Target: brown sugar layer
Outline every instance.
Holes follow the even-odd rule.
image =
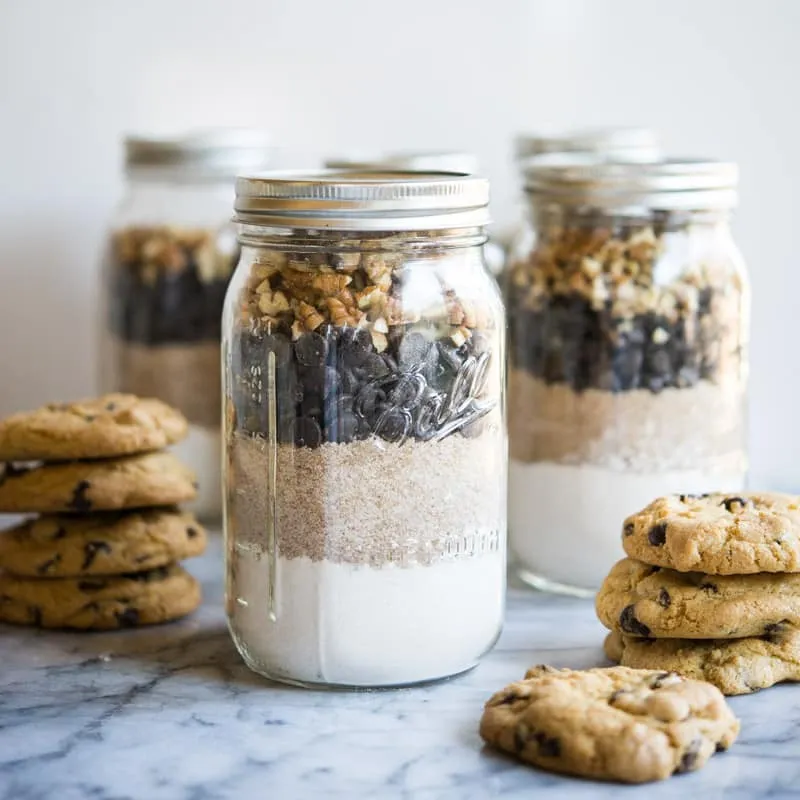
[[[220,426],[221,413],[220,344],[216,342],[183,343],[152,346],[117,340],[109,343],[120,390],[146,397],[154,396],[179,409],[193,425],[216,429]]]
[[[567,384],[549,384],[520,368],[509,370],[509,434],[511,458],[523,462],[549,461],[566,464],[589,464],[621,471],[711,470],[728,474],[746,470],[743,439],[744,423],[744,404],[736,386],[700,381],[690,388],[667,388],[657,394],[645,389],[617,393],[592,389],[576,392]]]
[[[326,443],[315,449],[276,445],[277,547],[280,556],[376,566],[387,564],[429,564],[445,557],[465,557],[498,551],[503,546],[505,525],[504,456],[498,420],[494,416],[482,434],[474,439],[455,434],[437,442],[406,441],[402,446],[373,438],[344,444]],[[264,438],[235,434],[228,479],[232,519],[238,541],[262,548],[267,546],[269,447]]]

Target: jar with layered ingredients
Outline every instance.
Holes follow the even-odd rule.
[[[230,629],[239,651],[252,669],[273,679],[297,684],[366,687],[403,685],[450,676],[473,667],[499,635],[504,608],[507,450],[504,417],[504,315],[500,295],[482,260],[489,187],[484,179],[459,174],[391,173],[328,170],[315,173],[277,173],[238,179],[236,208],[242,254],[226,298],[223,333],[226,476],[226,602]]]
[[[174,138],[129,137],[125,143],[127,190],[113,221],[107,249],[104,280],[104,309],[101,334],[101,381],[103,390],[158,397],[183,411],[190,423],[190,436],[175,449],[198,473],[199,495],[193,510],[208,520],[221,516],[221,455],[220,324],[225,291],[240,251],[230,218],[235,175],[243,170],[269,166],[273,153],[263,133],[239,130],[209,132]]]
[[[728,224],[737,198],[737,170],[734,164],[694,160],[631,164],[604,163],[587,157],[561,156],[530,164],[525,178],[530,207],[531,248],[512,263],[505,286],[509,323],[510,541],[520,575],[533,586],[593,592],[622,551],[620,541],[622,520],[661,494],[742,490],[747,476],[746,410],[749,291],[745,267]]]

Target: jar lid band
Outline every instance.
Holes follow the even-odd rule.
[[[459,228],[481,226],[488,223],[489,182],[484,178],[457,172],[366,171],[348,170],[319,170],[315,171],[272,172],[238,177],[236,184],[235,221],[245,224],[288,227],[313,227],[352,230],[406,230]]]
[[[162,170],[183,174],[233,179],[241,172],[268,167],[275,159],[275,150],[270,144],[269,138],[264,132],[250,129],[216,129],[174,136],[128,135],[125,140],[125,157],[126,169],[130,172],[153,170]]]
[[[661,158],[661,150],[656,133],[648,128],[630,127],[617,128],[590,128],[550,134],[536,133],[517,135],[515,142],[515,157],[519,161],[550,153],[594,153],[631,162],[652,161]]]
[[[380,153],[357,153],[325,160],[325,167],[331,169],[347,169],[363,171],[384,171],[455,172],[465,174],[477,174],[479,170],[479,161],[474,153],[451,151],[406,151],[408,152]]]
[[[596,156],[572,154],[556,154],[531,160],[525,168],[525,189],[536,201],[610,208],[633,206],[647,206],[667,210],[700,210],[734,207],[737,201],[738,167],[735,163],[700,159],[669,159],[646,163],[623,163],[605,160]]]

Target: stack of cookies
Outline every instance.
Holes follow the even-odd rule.
[[[788,680],[800,679],[800,497],[773,493],[746,493],[738,497],[724,494],[678,495],[660,498],[624,522],[622,542],[628,557],[614,566],[597,595],[596,610],[601,622],[612,631],[604,643],[608,658],[628,667],[673,671],[688,677],[709,681],[728,695],[746,694]]]
[[[187,435],[186,418],[162,402],[128,395],[109,395],[95,400],[48,406],[0,420],[0,475],[0,512],[38,514],[0,533],[0,621],[54,628],[99,629],[130,627],[162,622],[185,616],[198,606],[201,599],[199,584],[177,561],[203,552],[207,536],[194,517],[174,505],[196,497],[195,475],[165,449]]]

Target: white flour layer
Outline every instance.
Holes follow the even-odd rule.
[[[231,632],[251,668],[276,679],[357,687],[400,685],[445,677],[472,668],[495,641],[502,624],[505,589],[505,548],[478,556],[442,560],[427,566],[400,567],[389,565],[379,568],[305,558],[278,558],[272,619],[269,607],[269,560],[258,549],[241,545],[230,556],[227,601]]]
[[[718,472],[694,470],[651,473],[621,472],[590,465],[572,466],[546,462],[527,463],[511,460],[509,471],[509,547],[523,571],[569,586],[589,590],[597,590],[614,562],[625,556],[621,543],[622,525],[625,517],[643,508],[655,498],[669,493],[738,492],[744,488],[745,472]]]

